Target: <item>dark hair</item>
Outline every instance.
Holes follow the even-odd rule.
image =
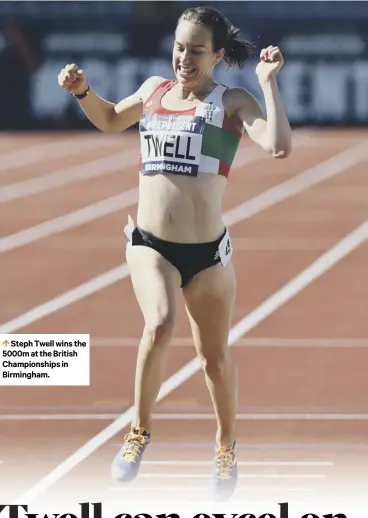
[[[251,43],[241,38],[241,31],[237,28],[215,8],[200,6],[186,9],[179,18],[178,23],[183,20],[192,22],[206,27],[212,30],[213,38],[213,47],[215,52],[223,48],[225,49],[224,61],[231,67],[236,66],[242,68],[248,59],[255,56],[256,52],[256,47]]]

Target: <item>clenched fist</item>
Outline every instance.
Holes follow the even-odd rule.
[[[260,57],[260,61],[256,68],[256,73],[260,82],[262,83],[270,80],[270,78],[275,77],[283,65],[284,61],[282,54],[278,46],[270,46],[261,50]]]
[[[83,93],[88,89],[88,84],[86,76],[83,70],[79,69],[78,65],[72,64],[67,64],[60,72],[58,76],[58,84],[65,89],[71,93],[78,95]]]

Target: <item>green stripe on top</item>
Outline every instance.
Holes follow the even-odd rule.
[[[206,123],[203,135],[202,148],[201,154],[215,158],[230,165],[234,158],[239,144],[240,138],[235,135],[231,132],[222,128]]]

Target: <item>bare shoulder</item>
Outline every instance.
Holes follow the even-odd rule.
[[[161,84],[165,79],[163,77],[157,76],[152,76],[143,82],[138,89],[134,93],[127,97],[123,99],[116,105],[114,109],[117,114],[125,113],[128,109],[136,109],[136,118],[139,118],[141,114],[143,105],[160,83]]]
[[[159,85],[164,81],[167,80],[163,77],[159,76],[152,76],[145,80],[142,84],[137,91],[136,94],[141,100],[141,101],[145,102]]]
[[[226,110],[233,113],[242,110],[248,110],[246,109],[254,110],[254,108],[258,108],[258,103],[254,95],[244,88],[235,87],[229,89],[225,91],[223,98],[223,103]]]
[[[158,76],[152,76],[145,81],[134,93],[118,102],[114,107],[114,116],[113,131],[120,132],[138,122],[142,114],[144,104],[158,85],[162,83],[165,79]]]

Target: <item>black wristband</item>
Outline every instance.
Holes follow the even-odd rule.
[[[82,99],[85,98],[88,94],[90,90],[90,86],[88,86],[86,90],[83,93],[79,94],[74,94],[72,95],[78,99]]]

